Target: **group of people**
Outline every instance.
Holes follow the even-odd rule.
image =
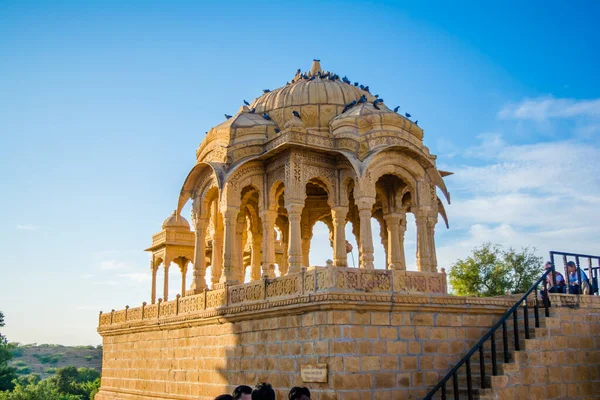
[[[552,277],[552,273],[549,273],[546,278],[547,284],[547,291],[551,293],[587,294],[591,294],[591,290],[590,283],[587,276],[583,270],[577,266],[575,262],[569,261],[567,264],[568,280],[565,280],[564,276],[558,271],[554,271],[555,278]],[[545,265],[546,271],[552,267],[552,264],[549,260]],[[542,291],[542,299],[544,296],[544,291]]]
[[[233,394],[223,394],[216,397],[215,400],[275,400],[276,398],[275,391],[269,383],[259,383],[253,390],[250,386],[242,385],[235,388]],[[293,387],[288,394],[288,400],[310,400],[311,396],[309,389],[305,387]]]

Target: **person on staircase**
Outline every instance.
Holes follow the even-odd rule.
[[[590,294],[590,288],[588,278],[584,271],[583,271],[577,266],[575,262],[569,261],[567,264],[568,278],[569,286],[568,293],[573,294]]]
[[[566,283],[563,275],[559,271],[554,271],[556,285],[554,285],[554,281],[552,277],[552,273],[548,273],[546,277],[546,290],[542,289],[540,292],[541,299],[544,300],[546,296],[546,292],[549,293],[565,293]],[[545,270],[552,268],[552,264],[549,260],[545,265]]]

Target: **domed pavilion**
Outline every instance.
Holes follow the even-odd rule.
[[[251,266],[251,281],[275,277],[276,263],[281,275],[298,273],[308,264],[313,227],[319,220],[328,227],[335,267],[348,267],[345,225],[350,222],[358,246],[360,269],[374,269],[374,243],[370,219],[376,217],[381,227],[380,234],[385,252],[387,270],[406,271],[404,244],[407,213],[412,213],[416,219],[418,272],[437,273],[434,233],[439,214],[447,222],[445,211],[437,192],[437,187],[449,203],[449,194],[443,180],[449,173],[436,169],[436,158],[423,143],[423,130],[414,122],[390,108],[367,88],[323,69],[316,59],[310,71],[303,73],[299,70],[285,86],[268,91],[210,130],[196,151],[196,163],[183,183],[176,210],[163,224],[163,231],[153,236],[152,255],[152,303],[156,302],[156,275],[160,264],[167,269],[173,260],[182,272],[182,296],[200,293],[206,288],[205,276],[207,267],[212,265],[210,278],[214,288],[244,283],[245,267]],[[193,233],[180,212],[189,199],[192,203]],[[185,275],[189,262],[193,262],[193,278],[190,289],[186,290]],[[168,300],[168,269],[165,275],[163,300]]]

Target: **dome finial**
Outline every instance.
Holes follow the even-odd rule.
[[[320,64],[320,60],[316,59],[313,59],[313,65],[312,63],[311,74],[316,76],[317,72],[322,72],[321,66]]]

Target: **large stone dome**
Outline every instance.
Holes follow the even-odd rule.
[[[381,98],[370,93],[370,88],[329,71],[324,71],[318,60],[314,60],[310,71],[304,73],[298,70],[292,80],[279,89],[267,90],[250,104],[242,106],[235,115],[226,115],[226,120],[209,130],[196,152],[197,162],[211,162],[215,168],[227,170],[257,157],[265,157],[291,146],[312,147],[322,151],[342,153],[361,160],[390,145],[401,145],[429,156],[428,150],[423,144],[423,131],[413,122],[387,107]]]
[[[305,128],[321,128],[328,129],[330,121],[344,110],[345,106],[353,101],[357,101],[364,95],[369,102],[375,101],[375,97],[368,92],[353,84],[344,82],[341,78],[332,72],[322,71],[319,61],[314,60],[312,70],[302,75],[299,70],[292,80],[284,86],[264,94],[255,100],[249,107],[256,109],[256,113],[262,114],[266,112],[279,127],[284,128],[286,123],[294,118],[293,111],[297,111],[301,115]]]

